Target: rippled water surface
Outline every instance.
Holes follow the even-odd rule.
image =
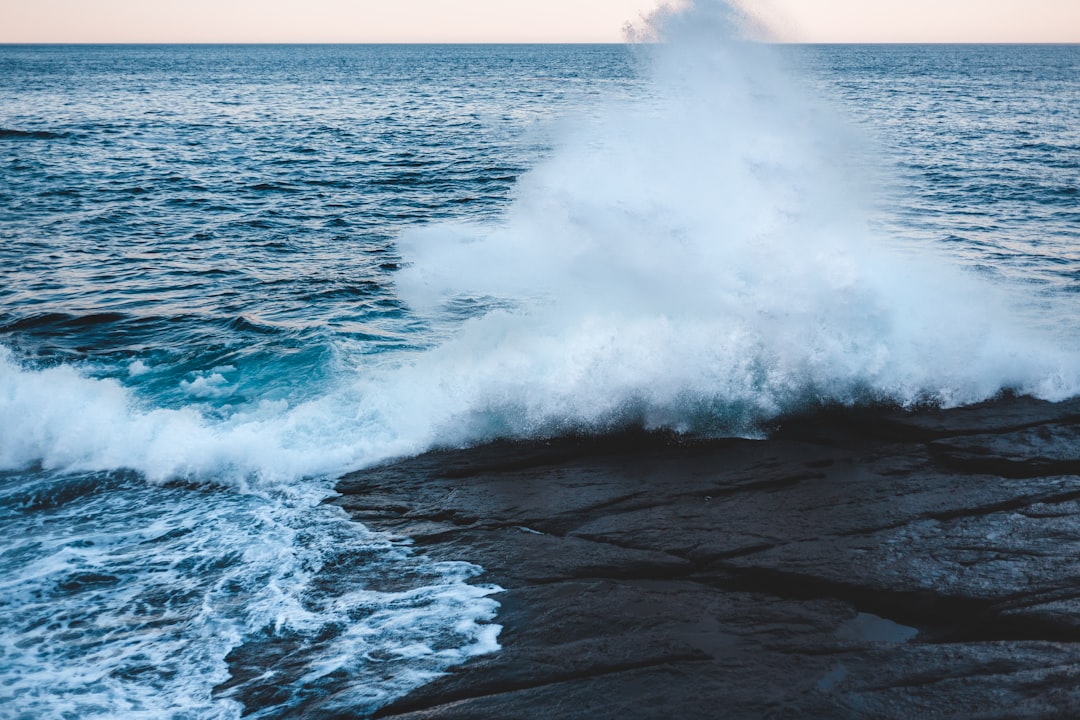
[[[891,232],[907,237],[920,233],[990,273],[1070,292],[1080,289],[1080,83],[1080,46],[928,45],[823,47],[810,49],[809,65],[826,71],[818,76],[823,92],[834,95],[851,118],[877,140],[878,159],[898,171],[898,186],[886,206],[893,215]]]
[[[297,370],[320,375],[333,339],[349,340],[356,351],[377,353],[418,343],[417,328],[392,291],[392,273],[399,261],[392,239],[402,226],[458,217],[490,215],[505,202],[513,183],[549,141],[548,120],[601,93],[624,92],[634,85],[625,50],[609,47],[168,47],[6,48],[1,56],[4,184],[2,327],[7,344],[38,358],[169,363],[167,385],[176,374],[232,364],[243,388],[290,390]],[[273,373],[284,355],[286,372]],[[151,372],[138,382],[156,383]],[[157,383],[155,397],[168,390]]]

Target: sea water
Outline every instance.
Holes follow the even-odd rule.
[[[14,717],[273,717],[366,714],[472,656],[498,650],[498,592],[467,559],[438,563],[322,504],[340,473],[433,447],[640,425],[694,433],[758,435],[780,414],[824,403],[961,404],[1009,390],[1057,400],[1079,392],[1080,186],[1080,48],[1072,46],[765,46],[733,39],[728,14],[701,9],[654,20],[662,45],[625,46],[9,46],[0,48],[0,692]]]

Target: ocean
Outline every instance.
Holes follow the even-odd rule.
[[[662,45],[115,46],[0,46],[0,626],[0,686],[10,718],[362,717],[463,661],[499,649],[498,591],[473,563],[432,561],[403,539],[372,532],[325,503],[341,473],[434,448],[641,426],[692,434],[762,437],[783,414],[830,404],[959,405],[1014,391],[1057,401],[1080,393],[1080,46],[766,46],[729,39],[713,22],[673,22]]]

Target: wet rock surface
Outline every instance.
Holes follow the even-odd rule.
[[[427,718],[1021,718],[1080,717],[1080,476],[1080,401],[1052,404],[1021,397],[945,411],[839,410],[786,420],[765,440],[689,441],[642,433],[595,439],[565,439],[435,452],[342,477],[336,502],[371,527],[412,537],[421,551],[438,558],[474,561],[487,571],[478,581],[500,584],[501,652],[478,658],[380,711],[381,718]]]

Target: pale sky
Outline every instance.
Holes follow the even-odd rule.
[[[621,42],[623,25],[655,8],[656,0],[255,0],[0,0],[0,42]],[[746,5],[766,19],[780,40],[818,42],[1080,42],[1080,0],[746,0]]]

